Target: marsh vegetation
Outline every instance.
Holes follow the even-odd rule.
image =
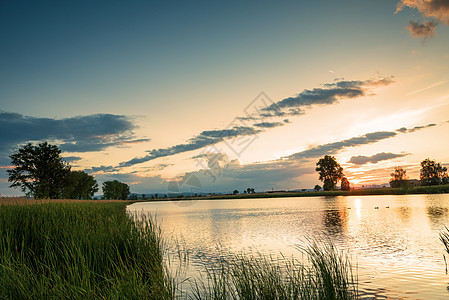
[[[30,205],[16,205],[0,206],[0,298],[19,299],[92,298],[174,299],[178,298],[201,299],[324,299],[350,299],[355,297],[357,289],[349,260],[330,244],[311,243],[309,247],[301,249],[303,256],[308,258],[306,263],[296,259],[286,260],[284,266],[264,256],[235,255],[232,259],[218,261],[218,265],[206,267],[206,278],[177,278],[167,270],[166,246],[160,230],[153,219],[145,216],[136,217],[126,212],[124,203],[46,203]],[[190,289],[181,289],[180,281],[189,282]]]

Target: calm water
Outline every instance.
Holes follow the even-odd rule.
[[[445,273],[444,248],[439,239],[439,234],[449,222],[449,194],[437,195],[371,196],[331,197],[204,200],[193,202],[167,202],[137,203],[127,207],[131,211],[156,213],[165,235],[182,239],[191,252],[191,264],[198,269],[203,262],[202,258],[215,256],[218,248],[233,252],[259,252],[276,256],[281,252],[286,255],[300,256],[294,245],[305,241],[305,237],[329,237],[341,249],[347,250],[357,268],[361,297],[368,299],[449,299],[449,275]]]

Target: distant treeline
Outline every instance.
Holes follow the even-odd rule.
[[[18,151],[10,156],[13,169],[7,170],[9,176],[8,181],[13,183],[9,187],[19,187],[29,197],[33,197],[37,199],[91,199],[98,190],[98,184],[94,177],[83,171],[72,171],[70,165],[60,156],[61,151],[56,145],[52,145],[45,142],[34,146],[30,143],[18,149]],[[130,192],[129,186],[116,180],[112,181],[107,181],[103,183],[103,193],[105,199],[127,199]]]

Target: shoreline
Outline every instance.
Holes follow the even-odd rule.
[[[149,199],[143,200],[141,199],[129,201],[132,203],[149,202],[174,201],[205,200],[243,199],[275,198],[300,197],[336,196],[360,196],[383,195],[401,195],[424,194],[440,194],[449,193],[449,183],[448,185],[430,186],[422,186],[406,188],[388,188],[366,189],[346,191],[337,190],[333,191],[300,192],[263,193],[247,194],[238,194],[236,195],[232,194],[200,197],[196,196],[191,197],[156,199]]]
[[[361,196],[384,195],[401,195],[424,194],[438,194],[449,193],[449,184],[445,185],[431,186],[422,186],[403,188],[388,188],[366,189],[362,189],[347,191],[336,190],[332,191],[293,192],[265,193],[243,194],[227,194],[211,196],[199,196],[176,198],[144,199],[130,200],[89,200],[67,199],[28,199],[25,197],[6,197],[0,198],[0,206],[4,205],[25,204],[23,205],[32,204],[47,203],[51,202],[68,203],[127,203],[129,204],[145,202],[178,201],[203,200],[245,199],[276,198],[299,197],[312,197],[327,196],[331,197],[338,196]]]

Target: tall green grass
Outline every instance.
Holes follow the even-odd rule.
[[[48,203],[44,204],[0,206],[0,299],[173,299],[177,298],[202,299],[352,299],[357,296],[357,285],[352,275],[352,268],[346,256],[336,250],[330,242],[311,242],[300,250],[306,258],[306,262],[295,259],[284,259],[282,263],[265,256],[227,255],[216,263],[207,263],[207,278],[191,279],[191,290],[178,290],[178,283],[185,278],[173,278],[166,269],[168,253],[160,230],[153,219],[141,215],[137,217],[127,214],[124,203]],[[180,249],[177,257],[182,264],[189,264],[188,249]]]
[[[138,220],[127,215],[125,204],[117,203],[47,203],[49,204],[0,206],[0,298],[9,299],[60,299],[64,298],[87,299],[116,299],[120,298],[143,299],[172,299],[174,294],[174,283],[167,275],[164,265],[164,246],[160,231],[151,220],[144,218]]]
[[[272,258],[262,255],[249,257],[242,254],[222,259],[217,263],[208,268],[205,279],[196,279],[192,281],[192,292],[188,298],[193,299],[244,299],[253,300],[298,299],[357,299],[358,295],[357,282],[352,273],[352,266],[346,255],[340,252],[328,241],[317,242],[312,240],[306,246],[299,249],[304,255],[306,261],[300,261],[293,258],[289,259],[283,258],[280,263]]]

